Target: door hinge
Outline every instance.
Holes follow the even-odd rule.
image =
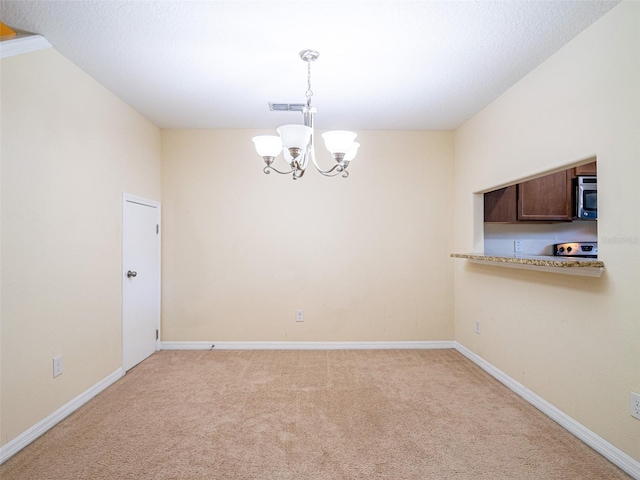
[[[159,331],[160,330],[156,329],[156,342],[159,338]]]
[[[159,224],[157,224],[156,227],[156,234],[159,234]]]

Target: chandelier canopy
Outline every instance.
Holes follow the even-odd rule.
[[[319,52],[312,50],[305,50],[300,53],[300,58],[307,63],[307,81],[308,87],[305,93],[306,99],[306,104],[276,104],[270,103],[271,110],[302,111],[304,124],[281,125],[277,130],[279,136],[271,135],[265,135],[257,136],[252,139],[258,154],[262,156],[266,165],[263,170],[268,175],[272,170],[280,174],[291,174],[294,180],[303,176],[310,159],[317,170],[324,176],[335,176],[342,173],[342,177],[347,178],[349,174],[347,168],[356,155],[359,145],[355,140],[357,133],[341,130],[327,132],[322,135],[325,145],[335,160],[335,165],[327,170],[320,168],[315,157],[314,140],[314,116],[317,110],[311,106],[311,98],[313,94],[311,87],[311,63],[318,58]],[[281,151],[285,160],[289,165],[289,171],[281,171],[272,166],[273,162]]]

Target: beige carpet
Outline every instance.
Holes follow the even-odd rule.
[[[453,350],[338,350],[332,351],[168,351],[157,353],[0,467],[1,479],[400,479],[616,479],[631,478]]]

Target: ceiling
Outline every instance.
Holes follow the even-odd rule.
[[[460,126],[619,2],[598,0],[454,1],[322,1],[114,0],[50,1],[0,0],[0,20],[14,28],[43,35],[57,50],[155,124],[164,128],[273,128],[284,123],[302,123],[300,112],[270,112],[267,102],[304,103],[307,86],[307,67],[297,54],[304,49],[317,49],[321,56],[312,65],[312,103],[318,110],[316,126],[321,129],[451,130]]]

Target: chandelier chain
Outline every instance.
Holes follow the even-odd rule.
[[[308,86],[308,90],[304,93],[307,98],[307,106],[310,106],[311,96],[313,96],[313,93],[311,87],[311,59],[307,59]]]

